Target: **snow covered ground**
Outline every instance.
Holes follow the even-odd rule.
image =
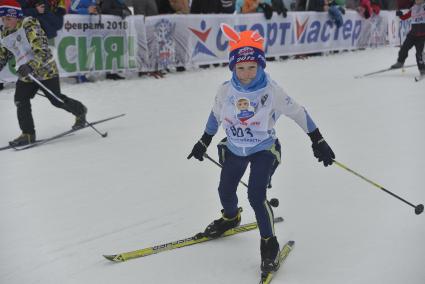
[[[208,243],[121,263],[109,263],[102,255],[137,249],[183,238],[203,230],[208,223],[219,216],[220,206],[217,193],[219,170],[213,163],[185,159],[193,145],[201,135],[219,84],[230,77],[227,67],[173,74],[168,74],[165,79],[135,78],[123,81],[101,81],[77,85],[63,83],[63,92],[84,102],[89,108],[88,120],[94,120],[125,112],[125,117],[97,126],[109,132],[108,138],[102,138],[90,129],[40,147],[20,152],[9,150],[0,152],[0,284],[53,283],[257,283],[259,274],[259,233],[255,231]],[[314,159],[308,138],[297,125],[285,117],[281,117],[276,129],[283,145],[283,163],[275,174],[269,196],[281,199],[274,215],[285,217],[285,222],[275,226],[281,244],[290,239],[296,240],[296,247],[272,283],[299,284],[425,284],[425,214],[415,216],[414,209],[336,166],[325,168]],[[307,59],[268,63],[267,70],[287,91],[292,97],[307,108],[336,154],[336,159],[415,204],[425,203],[425,81],[415,83],[413,79],[418,72],[416,68],[390,72],[364,79],[353,79],[356,75],[387,67],[395,61],[398,50],[392,47]],[[32,101],[38,138],[47,137],[69,128],[73,122],[72,116],[52,106],[41,96]],[[12,87],[0,92],[1,146],[19,134]],[[243,222],[255,221],[246,196],[245,188],[239,188],[240,205],[244,207]],[[210,146],[209,155],[216,157],[215,146]],[[407,64],[415,63],[412,49]],[[224,135],[221,130],[214,143]]]

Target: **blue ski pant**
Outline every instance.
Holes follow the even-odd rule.
[[[238,208],[238,198],[236,193],[238,184],[250,163],[250,172],[248,184],[248,200],[255,213],[261,237],[268,238],[274,235],[274,218],[272,209],[266,197],[267,186],[269,185],[271,176],[280,161],[280,152],[278,158],[275,152],[269,150],[261,151],[245,157],[237,156],[225,147],[225,160],[221,159],[222,163],[222,168],[218,190],[221,203],[223,207],[225,216],[230,218],[236,216]]]

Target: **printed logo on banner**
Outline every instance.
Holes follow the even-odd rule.
[[[341,28],[337,28],[331,20],[324,20],[311,18],[309,17],[305,18],[301,16],[299,17],[295,16],[295,24],[292,29],[291,34],[291,44],[298,44],[306,45],[313,44],[319,44],[331,41],[346,41],[350,40],[353,46],[358,38],[359,38],[362,27],[361,20],[357,20],[345,19],[345,20]]]
[[[193,52],[192,57],[194,57],[198,54],[203,53],[201,54],[206,54],[215,57],[217,57],[205,44],[208,38],[211,31],[211,27],[207,29],[206,30],[206,25],[205,20],[202,20],[200,26],[201,30],[199,30],[189,27],[189,30],[198,38],[198,42],[196,44]]]
[[[175,44],[173,36],[175,29],[175,24],[166,19],[162,19],[154,25],[156,30],[154,32],[156,41],[158,45],[158,61],[160,66],[167,66],[175,63]]]
[[[307,19],[301,24],[297,17],[296,20],[296,37],[297,41],[299,41],[301,37],[304,33],[306,31],[306,27],[309,20],[308,16]]]

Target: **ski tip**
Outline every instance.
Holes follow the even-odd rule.
[[[295,241],[291,240],[287,242],[287,245],[291,247],[294,247],[295,243]]]
[[[115,262],[120,262],[124,261],[121,257],[120,255],[104,255],[102,256],[108,260]]]

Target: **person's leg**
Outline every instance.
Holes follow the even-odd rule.
[[[31,82],[25,82],[18,80],[16,84],[15,94],[14,98],[15,104],[17,108],[17,116],[19,125],[22,132],[20,136],[13,140],[9,142],[10,145],[15,147],[29,144],[35,142],[36,139],[34,123],[32,113],[31,104],[30,100],[33,98],[37,91],[38,86]]]
[[[415,42],[416,54],[416,59],[418,68],[421,74],[425,74],[425,64],[423,56],[424,47],[425,41],[425,37],[418,37]]]
[[[251,169],[248,187],[248,197],[251,205],[255,212],[257,223],[260,231],[261,239],[260,245],[261,259],[261,270],[264,272],[273,271],[278,268],[279,248],[279,244],[274,232],[274,217],[272,209],[267,199],[266,194],[267,188],[276,158],[271,151],[262,151],[250,156]]]
[[[266,196],[267,186],[269,183],[275,160],[275,156],[269,151],[261,151],[250,156],[250,174],[248,186],[248,198],[251,206],[255,213],[260,232],[261,238],[268,238],[274,236],[274,218],[271,206],[268,202]]]
[[[240,157],[233,154],[228,150],[227,151],[225,161],[224,161],[221,173],[219,186],[218,190],[221,203],[223,207],[222,213],[222,217],[214,221],[208,225],[203,234],[211,238],[216,238],[220,236],[226,231],[239,225],[241,221],[241,210],[237,207],[238,201],[236,192],[238,184],[246,169],[249,160],[245,157]]]
[[[16,84],[15,94],[14,98],[15,104],[17,108],[17,115],[20,128],[22,131],[22,133],[31,134],[35,134],[35,130],[33,118],[32,113],[31,102],[29,101],[33,98],[37,91],[39,87],[32,82],[25,82],[18,80]]]
[[[408,56],[408,54],[409,50],[413,47],[414,43],[414,37],[413,37],[409,34],[408,34],[400,49],[398,56],[397,62],[404,64],[405,61]]]
[[[59,77],[55,77],[50,79],[40,81],[43,85],[51,91],[54,95],[53,95],[42,87],[38,88],[44,93],[46,97],[51,103],[53,105],[59,108],[65,109],[65,102],[67,98],[65,95],[61,94],[59,79]]]
[[[218,189],[220,200],[224,210],[224,214],[229,218],[233,217],[237,214],[238,210],[238,200],[236,192],[239,182],[243,175],[247,167],[248,163],[248,159],[245,157],[240,157],[235,155],[226,149],[226,155],[221,172],[219,185]]]
[[[41,81],[41,83],[51,91],[54,95],[47,91],[41,88],[46,96],[53,105],[59,108],[61,108],[73,114],[76,118],[75,124],[71,128],[76,129],[83,127],[86,123],[86,117],[87,109],[80,101],[70,98],[65,95],[61,93],[59,77],[55,77],[50,79]]]

